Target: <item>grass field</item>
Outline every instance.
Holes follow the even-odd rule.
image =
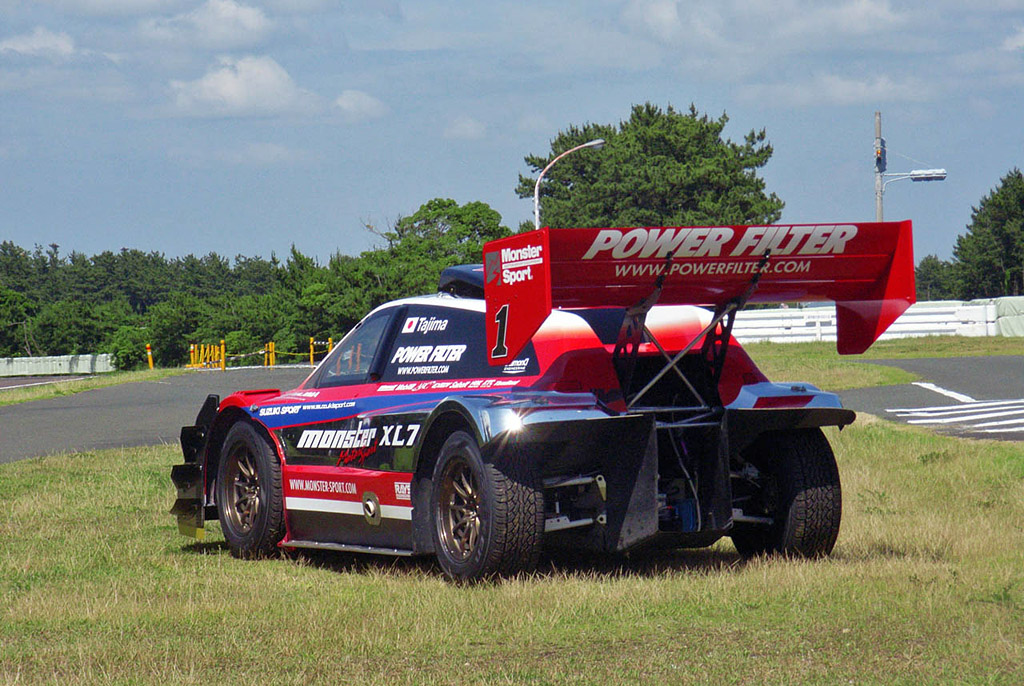
[[[451,585],[429,562],[339,555],[245,562],[232,558],[221,543],[218,527],[210,523],[207,543],[193,544],[178,535],[168,510],[174,498],[167,472],[180,458],[173,446],[57,456],[0,466],[0,683],[369,684],[867,683],[902,684],[939,683],[1018,684],[1024,671],[1024,455],[1021,444],[958,440],[863,417],[853,427],[828,433],[837,451],[844,488],[844,521],[834,556],[820,561],[762,559],[743,564],[726,540],[709,550],[658,554],[627,559],[547,559],[535,575],[475,586]]]
[[[175,368],[120,372],[116,372],[61,381],[51,384],[11,389],[0,389],[0,406],[56,397],[126,383],[146,381],[156,381],[171,376],[187,372],[187,370]]]

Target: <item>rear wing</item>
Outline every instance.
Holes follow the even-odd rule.
[[[837,349],[840,354],[863,353],[916,299],[911,221],[900,222],[797,225],[593,229],[541,229],[486,243],[483,252],[489,362],[493,365],[506,364],[514,359],[554,308],[634,307],[653,295],[660,275],[664,275],[659,304],[691,304],[718,307],[749,294],[749,302],[835,301],[837,314]],[[749,293],[753,279],[760,273],[755,289]]]

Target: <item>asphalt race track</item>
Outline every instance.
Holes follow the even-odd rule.
[[[237,390],[267,388],[291,389],[297,386],[311,371],[309,366],[212,371],[196,371],[153,382],[128,383],[55,398],[0,407],[0,463],[66,451],[74,452],[165,443],[177,444],[181,426],[192,424],[208,393],[224,397]]]
[[[989,356],[957,358],[931,358],[896,360],[870,360],[870,364],[882,364],[901,368],[919,375],[921,380],[912,384],[845,391],[840,393],[844,405],[856,411],[867,412],[882,418],[927,427],[940,432],[967,437],[1019,441],[1024,441],[1024,356]]]
[[[129,383],[56,398],[0,407],[0,463],[49,454],[178,442],[180,427],[192,423],[207,394],[225,396],[236,390],[264,388],[294,389],[309,373],[309,366],[220,371],[197,371],[154,382]],[[1024,441],[1024,356],[1002,356],[881,361],[873,360],[869,363],[897,366],[922,376],[920,383],[841,392],[845,406],[891,420],[915,424],[956,435],[1005,440]]]

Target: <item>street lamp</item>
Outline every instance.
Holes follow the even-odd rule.
[[[883,222],[883,196],[885,188],[891,182],[900,180],[909,179],[915,182],[936,181],[942,181],[947,177],[946,169],[923,169],[913,170],[909,172],[887,173],[886,150],[885,140],[881,135],[881,115],[876,110],[875,117],[875,180],[876,202],[876,221]]]
[[[582,144],[565,151],[553,159],[540,173],[535,184],[534,201],[535,229],[539,229],[540,219],[539,192],[540,184],[542,179],[548,170],[557,162],[568,155],[578,150],[586,148],[601,149],[606,142],[602,139],[595,139]]]

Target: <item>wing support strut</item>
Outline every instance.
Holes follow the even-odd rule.
[[[717,389],[725,361],[735,316],[746,304],[755,291],[764,269],[768,262],[771,250],[766,250],[757,265],[756,271],[744,293],[722,304],[717,307],[710,323],[681,350],[635,395],[627,402],[627,409],[631,409],[670,369],[675,369],[678,375],[683,376],[676,364],[703,339],[702,354],[712,368],[713,391],[717,396]],[[651,295],[660,294],[660,284],[667,269],[667,264],[656,284],[657,290]],[[687,381],[688,388],[706,405],[708,404]],[[633,358],[635,364],[636,352],[632,352]],[[626,330],[625,320],[622,328]],[[650,307],[643,312],[644,316]]]

